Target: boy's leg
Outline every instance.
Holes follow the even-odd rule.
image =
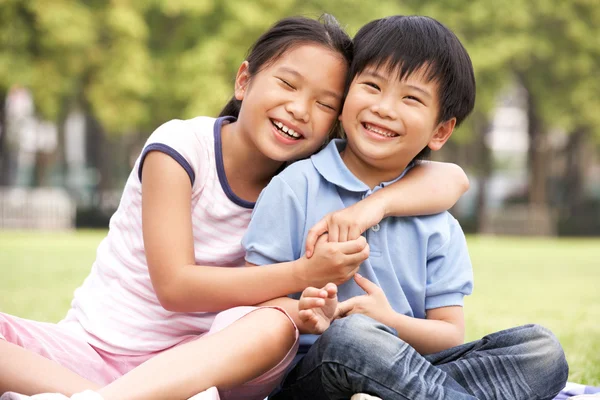
[[[398,338],[395,331],[364,315],[352,315],[335,321],[311,348],[307,354],[286,378],[282,391],[275,395],[272,399],[338,399],[349,398],[356,393],[368,393],[387,400],[446,399],[475,399],[448,374],[432,365],[405,342]]]
[[[14,391],[26,394],[32,394],[46,392],[58,392],[70,395],[88,389],[95,389],[100,386],[88,379],[101,380],[101,373],[94,370],[94,366],[99,367],[104,363],[97,353],[84,341],[76,337],[55,324],[32,321],[0,313],[0,394],[6,391]],[[77,373],[86,371],[88,380]]]
[[[287,356],[294,353],[297,340],[297,331],[291,319],[282,311],[271,308],[253,308],[252,312],[247,313],[218,332],[210,334],[168,350],[149,360],[99,391],[105,400],[122,399],[161,399],[165,398],[186,399],[213,386],[217,387],[226,396],[228,391],[260,376],[279,364]],[[232,309],[220,314],[235,313],[236,309]],[[278,382],[273,382],[271,387],[266,389],[268,393]]]
[[[554,335],[548,330],[538,325],[526,325],[490,334],[479,340],[424,357],[430,362],[454,378],[461,386],[465,387],[479,399],[493,399],[497,398],[508,399],[553,399],[565,385],[568,377],[568,367],[562,347]]]

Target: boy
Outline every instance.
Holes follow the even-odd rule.
[[[563,387],[567,379],[568,367],[560,344],[548,330],[536,325],[524,326],[492,334],[479,341],[463,345],[464,333],[463,297],[472,291],[472,271],[464,235],[457,221],[447,212],[431,216],[404,218],[388,217],[364,233],[370,248],[370,255],[353,279],[339,286],[337,295],[342,302],[338,304],[335,287],[306,288],[299,302],[299,319],[326,329],[332,319],[337,318],[289,374],[275,399],[342,399],[360,391],[387,399],[460,399],[489,398],[512,399],[551,399]],[[261,195],[244,241],[248,263],[263,265],[294,260],[302,257],[306,232],[326,214],[349,206],[398,179],[420,158],[430,151],[440,149],[474,106],[475,90],[474,74],[469,56],[455,35],[437,21],[426,17],[393,16],[371,22],[363,27],[355,36],[355,57],[351,66],[346,99],[340,119],[348,140],[335,140],[310,159],[297,162],[275,177]]]

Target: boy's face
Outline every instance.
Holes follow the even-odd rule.
[[[396,72],[390,73],[385,66],[379,68],[368,67],[354,79],[350,86],[340,119],[348,140],[348,147],[356,160],[382,171],[389,171],[393,180],[394,173],[401,172],[416,155],[428,145],[433,151],[441,148],[451,134],[455,124],[455,119],[438,124],[439,105],[438,82],[428,81],[424,75],[424,67],[400,81]]]

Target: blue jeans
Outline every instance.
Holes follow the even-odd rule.
[[[347,399],[356,393],[368,393],[386,400],[403,399],[503,399],[552,399],[564,386],[567,380],[568,368],[564,353],[556,337],[548,330],[538,325],[521,326],[489,335],[479,340],[423,357],[398,337],[394,330],[368,317],[361,315],[352,315],[336,321],[329,328],[314,344],[306,355],[290,372],[284,382],[282,390],[271,398],[275,400],[292,399]]]

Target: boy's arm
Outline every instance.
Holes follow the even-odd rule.
[[[447,210],[452,207],[469,188],[469,181],[462,168],[455,164],[425,161],[417,163],[414,167],[409,170],[403,178],[384,188],[377,191],[363,200],[345,209],[328,214],[308,231],[306,243],[306,255],[310,257],[317,239],[321,234],[328,232],[330,241],[334,242],[354,239],[386,217],[391,216],[407,216],[435,214]]]
[[[362,296],[357,296],[339,304],[338,311],[342,317],[358,313],[366,315],[396,330],[399,337],[423,355],[439,352],[462,344],[464,340],[464,322],[463,307],[457,306],[443,307],[427,311],[427,319],[414,318],[395,312],[390,305],[383,290],[373,283],[356,273],[355,281],[367,293]]]
[[[469,256],[465,237],[458,222],[448,213],[448,232],[439,237],[440,245],[428,254],[426,267],[425,302],[426,319],[415,318],[400,314],[393,310],[381,288],[358,274],[354,275],[356,282],[367,294],[352,298],[339,305],[339,315],[357,313],[365,314],[397,330],[398,336],[422,354],[437,352],[462,344],[464,339],[464,331],[463,298],[472,292],[473,280],[472,268]]]

